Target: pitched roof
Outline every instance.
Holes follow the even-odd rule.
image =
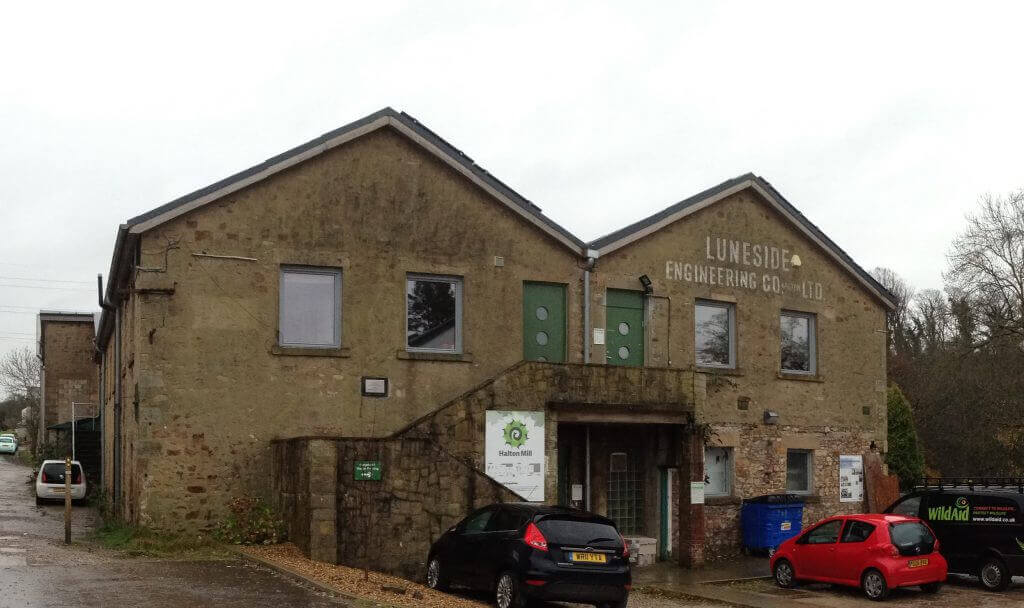
[[[137,234],[148,230],[171,219],[271,176],[288,168],[383,127],[390,127],[401,133],[454,168],[517,213],[578,254],[582,252],[584,242],[543,214],[540,208],[474,162],[471,158],[406,113],[387,107],[268,159],[261,163],[132,218],[126,221],[131,233]]]
[[[896,299],[893,295],[785,198],[766,180],[752,173],[746,173],[710,188],[630,225],[587,243],[588,250],[595,252],[598,257],[606,255],[677,221],[684,217],[746,189],[754,190],[811,240],[817,244],[840,265],[856,277],[867,289],[889,308],[893,308]]]

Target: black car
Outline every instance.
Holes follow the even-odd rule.
[[[478,509],[443,534],[432,546],[428,555],[427,584],[434,589],[445,590],[452,584],[494,592],[498,608],[521,608],[533,600],[546,600],[590,603],[600,607],[622,608],[626,606],[631,583],[628,548],[611,520],[582,510],[525,503],[492,504]]]
[[[927,522],[934,531],[940,543],[940,551],[947,560],[949,572],[978,576],[983,586],[991,590],[1004,590],[1010,585],[1012,576],[1024,576],[1024,487],[999,483],[976,484],[957,481],[922,486],[907,494],[888,508],[885,512],[918,516]]]

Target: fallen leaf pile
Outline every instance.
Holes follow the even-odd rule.
[[[374,571],[369,571],[367,581],[362,569],[324,563],[311,560],[304,556],[296,546],[289,542],[277,545],[241,547],[243,552],[302,574],[321,583],[336,588],[341,592],[390,606],[406,606],[412,608],[426,607],[431,608],[478,608],[489,607],[488,603],[461,596],[463,592],[457,591],[453,594],[438,592],[408,580]],[[405,589],[405,594],[395,593],[400,589]]]

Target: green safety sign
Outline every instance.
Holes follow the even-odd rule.
[[[354,466],[354,479],[363,481],[370,480],[378,481],[382,479],[382,467],[380,461],[355,461]]]

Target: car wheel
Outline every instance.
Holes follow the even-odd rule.
[[[44,504],[44,502],[42,498],[41,499],[38,495],[35,497],[36,505],[39,506],[43,506]]]
[[[862,577],[862,590],[867,598],[874,601],[882,601],[889,595],[889,589],[885,579],[881,572],[872,568],[866,572]]]
[[[616,602],[609,602],[600,604],[596,604],[597,608],[626,608],[628,603],[628,596]]]
[[[922,591],[929,594],[933,594],[938,592],[941,588],[942,585],[941,582],[934,582],[921,585]]]
[[[791,563],[785,559],[781,559],[775,564],[773,572],[774,578],[778,586],[784,588],[791,588],[795,586],[796,582],[794,569]]]
[[[495,590],[495,602],[498,608],[525,608],[527,604],[521,592],[519,583],[515,574],[511,572],[504,572],[499,577]]]
[[[449,587],[450,582],[446,572],[439,558],[435,556],[436,557],[432,557],[428,565],[426,582],[428,587],[440,591],[447,591]]]
[[[1003,561],[995,557],[990,557],[984,561],[979,570],[979,576],[981,583],[985,589],[993,591],[1001,591],[1007,589],[1011,582],[1011,576],[1006,566]]]

